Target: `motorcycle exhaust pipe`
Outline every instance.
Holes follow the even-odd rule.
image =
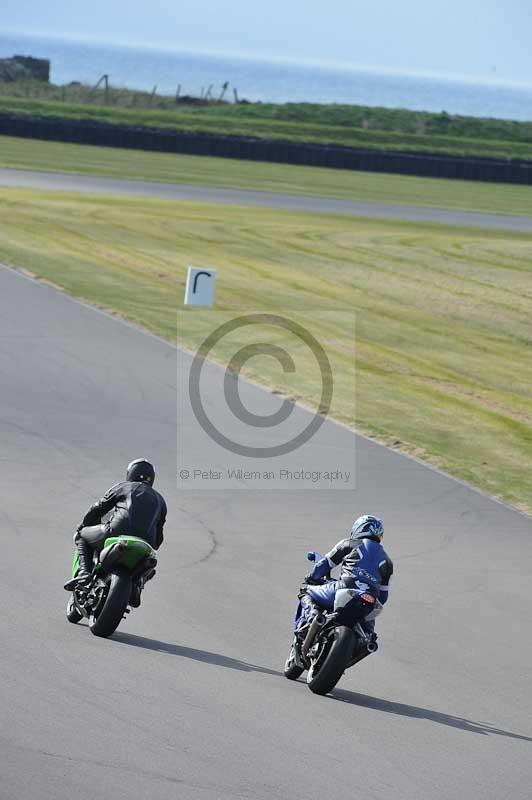
[[[310,626],[302,646],[302,654],[304,658],[306,658],[309,650],[318,631],[325,623],[326,619],[323,615],[317,614],[314,618]]]
[[[349,668],[353,666],[365,658],[369,655],[372,654],[378,650],[378,644],[375,642],[367,642],[361,641],[355,651],[352,658],[346,667]]]
[[[104,570],[107,570],[115,564],[120,558],[127,547],[127,541],[123,540],[120,540],[111,547],[104,557],[100,562],[101,566]]]

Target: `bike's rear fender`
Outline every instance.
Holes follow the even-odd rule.
[[[157,561],[156,551],[144,540],[138,537],[132,536],[121,536],[117,537],[110,537],[105,540],[103,549],[100,555],[100,562],[104,557],[110,547],[119,542],[126,542],[126,547],[117,564],[124,567],[129,570],[134,570],[144,559],[149,558]]]
[[[351,588],[344,588],[337,590],[335,596],[334,607],[335,615],[340,625],[344,625],[348,627],[352,627],[360,620],[365,617],[368,611],[368,606],[362,602],[360,596],[361,592]]]

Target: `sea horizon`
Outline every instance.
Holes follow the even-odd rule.
[[[409,71],[339,62],[237,53],[218,52],[151,43],[115,42],[70,35],[24,33],[13,31],[0,33],[0,59],[16,54],[47,58],[51,60],[51,81],[60,84],[78,81],[92,85],[105,73],[114,87],[150,91],[156,86],[158,93],[172,95],[180,85],[182,94],[201,96],[210,85],[217,91],[226,81],[238,91],[239,98],[254,102],[275,103],[303,102],[396,108],[525,121],[532,120],[532,85],[488,76],[473,77],[426,71]]]

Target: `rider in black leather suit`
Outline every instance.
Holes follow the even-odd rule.
[[[144,459],[137,459],[128,465],[125,482],[115,485],[98,501],[90,507],[79,526],[74,540],[79,553],[79,571],[77,577],[68,581],[64,588],[70,590],[78,583],[87,579],[93,571],[93,554],[101,550],[105,540],[108,536],[131,535],[144,539],[155,549],[159,548],[163,541],[163,530],[167,514],[166,502],[160,493],[153,489],[155,474],[153,466]],[[108,513],[112,512],[106,521],[101,521]]]

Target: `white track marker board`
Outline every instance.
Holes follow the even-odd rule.
[[[202,306],[207,306],[212,307],[214,304],[214,300],[216,277],[216,270],[200,268],[189,267],[187,277],[184,302],[185,305]]]

